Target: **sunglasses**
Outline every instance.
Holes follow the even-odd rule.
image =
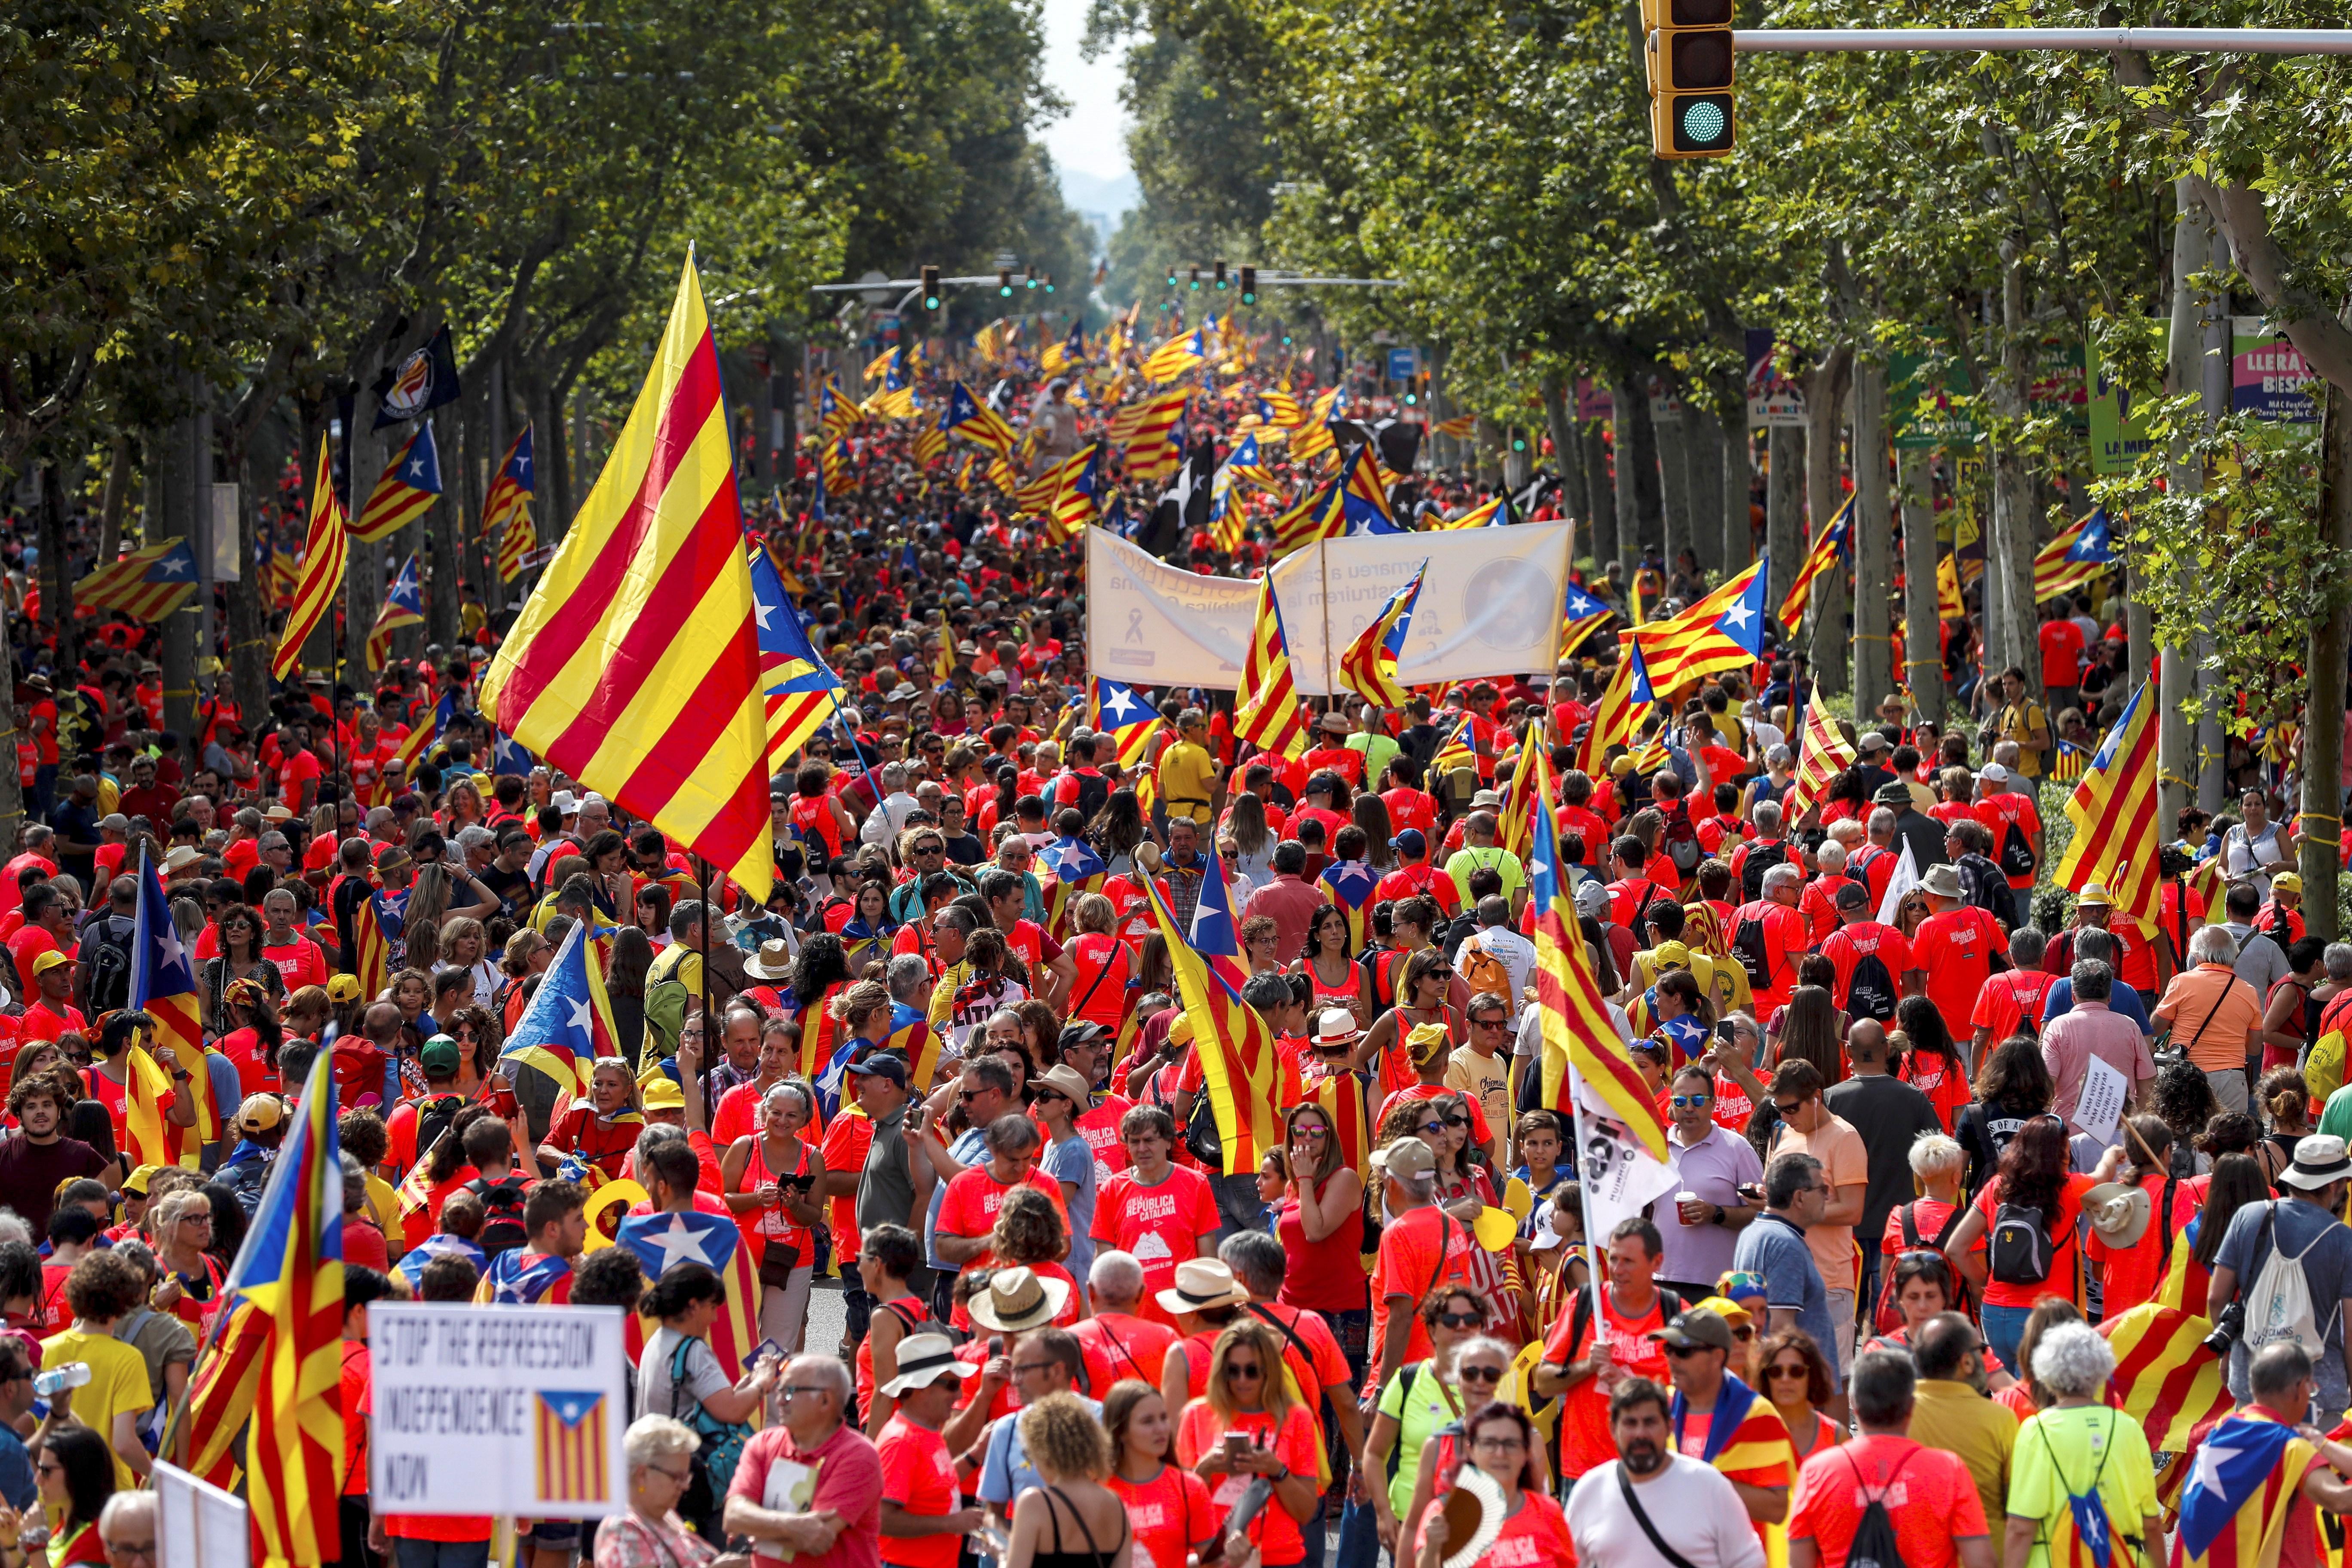
[[[1445,1124],[1443,1121],[1431,1121],[1418,1125],[1415,1130],[1419,1133],[1432,1135],[1442,1133]]]
[[[1465,1128],[1468,1126],[1468,1118],[1462,1116],[1448,1116],[1443,1119],[1444,1125],[1453,1128]]]
[[[1810,1369],[1801,1365],[1792,1366],[1782,1364],[1775,1364],[1765,1368],[1765,1376],[1769,1379],[1779,1379],[1800,1380],[1807,1378],[1810,1374]]]
[[[1458,1381],[1498,1384],[1504,1376],[1503,1369],[1495,1367],[1464,1366],[1457,1369],[1456,1375]]]
[[[1799,1100],[1784,1102],[1774,1100],[1774,1109],[1785,1118],[1810,1101]]]
[[[1295,1140],[1307,1141],[1326,1141],[1329,1136],[1328,1129],[1315,1125],[1301,1125],[1292,1129],[1292,1136]]]
[[[1258,1380],[1264,1377],[1263,1368],[1255,1363],[1235,1363],[1228,1362],[1224,1370],[1227,1380]]]
[[[1685,1109],[1704,1107],[1711,1103],[1714,1098],[1711,1094],[1695,1094],[1691,1095],[1675,1095],[1670,1101],[1675,1109]]]
[[[1711,1347],[1694,1345],[1669,1345],[1665,1347],[1668,1357],[1677,1361],[1690,1358]]]
[[[1473,1026],[1481,1029],[1500,1029],[1506,1026],[1507,1019],[1498,1017],[1495,1018],[1475,1018],[1471,1020]]]
[[[1484,1315],[1478,1312],[1440,1312],[1436,1320],[1440,1323],[1450,1328],[1459,1330],[1477,1327],[1485,1321]]]

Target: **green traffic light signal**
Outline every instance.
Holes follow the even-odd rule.
[[[1409,391],[1403,395],[1402,402],[1408,406],[1417,405],[1417,395]]]

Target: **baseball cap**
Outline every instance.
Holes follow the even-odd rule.
[[[1434,1155],[1428,1146],[1417,1137],[1407,1136],[1400,1138],[1371,1154],[1372,1163],[1387,1175],[1399,1178],[1409,1178],[1431,1174],[1434,1169]]]
[[[243,1101],[236,1115],[236,1125],[238,1131],[249,1135],[267,1132],[279,1126],[286,1120],[286,1109],[283,1101],[274,1094],[263,1092],[251,1095]]]
[[[67,965],[73,962],[69,956],[58,950],[52,949],[39,954],[33,962],[33,974],[37,977],[52,969]]]
[[[1391,838],[1389,844],[1391,847],[1410,856],[1419,856],[1426,852],[1426,839],[1419,829],[1406,828]]]
[[[459,1070],[460,1054],[457,1042],[446,1034],[436,1034],[424,1043],[419,1053],[419,1064],[428,1076],[452,1076]]]
[[[657,1074],[641,1084],[641,1110],[647,1112],[671,1110],[684,1111],[685,1102],[681,1085],[665,1074]]]
[[[330,977],[326,989],[331,1001],[341,1004],[358,1000],[362,993],[361,984],[355,976],[346,973],[338,973]]]
[[[1981,776],[1985,781],[1994,784],[2005,784],[2010,778],[2010,772],[2004,765],[1998,763],[1986,763],[1979,771]]]
[[[1862,885],[1848,879],[1840,886],[1834,895],[1834,905],[1841,909],[1854,909],[1867,907],[1870,901],[1867,889]]]
[[[1692,1309],[1680,1313],[1660,1329],[1650,1331],[1645,1337],[1676,1349],[1714,1348],[1728,1352],[1733,1349],[1733,1340],[1728,1326],[1712,1311]]]
[[[845,1071],[852,1074],[883,1077],[901,1089],[908,1087],[908,1072],[906,1061],[894,1052],[878,1051],[847,1064]]]

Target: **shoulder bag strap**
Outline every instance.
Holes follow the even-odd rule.
[[[1110,973],[1115,962],[1115,955],[1107,955],[1094,980],[1077,1000],[1065,1010],[1064,1016],[1075,1018],[1082,1016],[1085,1007]],[[1116,937],[1111,937],[1115,952],[1119,946]],[[1074,955],[1076,943],[1074,939],[1072,945]]]
[[[1615,1467],[1620,1493],[1633,1517],[1653,1546],[1672,1568],[1695,1568],[1694,1564],[1664,1540],[1639,1501],[1625,1465],[1621,1460]]]
[[[1916,1200],[1901,1206],[1899,1213],[1903,1237],[1906,1248],[1909,1250],[1916,1250],[1920,1248],[1921,1238],[1916,1225]]]
[[[1441,1206],[1438,1211],[1441,1217],[1441,1228],[1439,1256],[1432,1279],[1423,1293],[1424,1299],[1436,1289],[1445,1274],[1450,1244],[1451,1217],[1449,1212]]]

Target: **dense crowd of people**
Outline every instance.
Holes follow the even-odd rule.
[[[2047,887],[2060,754],[2115,715],[2114,599],[2053,605],[2043,667],[1957,681],[1970,721],[1938,729],[1899,699],[1843,729],[1857,759],[1809,797],[1796,784],[1810,676],[1783,647],[1652,705],[1633,743],[1580,768],[1614,639],[1591,639],[1558,668],[1319,707],[1298,755],[1237,743],[1228,696],[1159,691],[1157,733],[1131,756],[1093,713],[1076,559],[1003,509],[939,498],[898,434],[860,437],[861,488],[812,514],[815,458],[764,533],[845,701],[772,784],[774,889],[758,901],[587,785],[504,747],[475,701],[495,635],[395,664],[373,689],[290,684],[260,713],[209,702],[197,735],[161,731],[146,630],[111,620],[79,668],[24,674],[28,814],[0,877],[0,1058],[8,1084],[0,1170],[0,1563],[153,1561],[150,1473],[229,1294],[229,1272],[317,1063],[330,1062],[343,1172],[345,1563],[467,1568],[492,1553],[494,1520],[380,1512],[368,1496],[369,1307],[383,1300],[624,1306],[635,1313],[625,1509],[600,1521],[520,1521],[528,1568],[698,1568],[736,1552],[831,1565],[1308,1563],[1550,1564],[2037,1567],[2077,1548],[2086,1512],[2150,1564],[2182,1531],[2185,1455],[2122,1414],[2114,1325],[2150,1303],[2216,1322],[2238,1420],[2287,1426],[2282,1562],[2317,1562],[2314,1508],[2345,1507],[2352,1452],[2316,1433],[2346,1414],[2352,946],[2305,936],[2279,767],[2248,758],[2236,812],[2183,822],[2155,921]],[[1672,1194],[1588,1236],[1575,1114],[1546,1080],[1532,869],[1508,820],[1540,747],[1580,960],[1666,1126]],[[1223,1169],[1233,1100],[1145,886],[1179,922],[1232,918],[1240,994],[1275,1037],[1278,1124],[1252,1129],[1255,1168]],[[157,1036],[130,989],[151,873],[200,993],[203,1081],[167,1057],[170,1160],[134,1161],[131,1085]],[[575,1086],[509,1050],[561,952],[586,948],[610,1000],[611,1051]],[[729,1220],[743,1266],[713,1268],[614,1242],[627,1215]],[[1585,583],[1621,618],[1704,584],[1650,559]],[[1486,498],[1472,485],[1408,479],[1399,510],[1441,521]],[[1172,551],[1212,571],[1264,564],[1255,527],[1232,550],[1201,527]],[[814,1331],[812,1299],[838,1291],[844,1329]]]

